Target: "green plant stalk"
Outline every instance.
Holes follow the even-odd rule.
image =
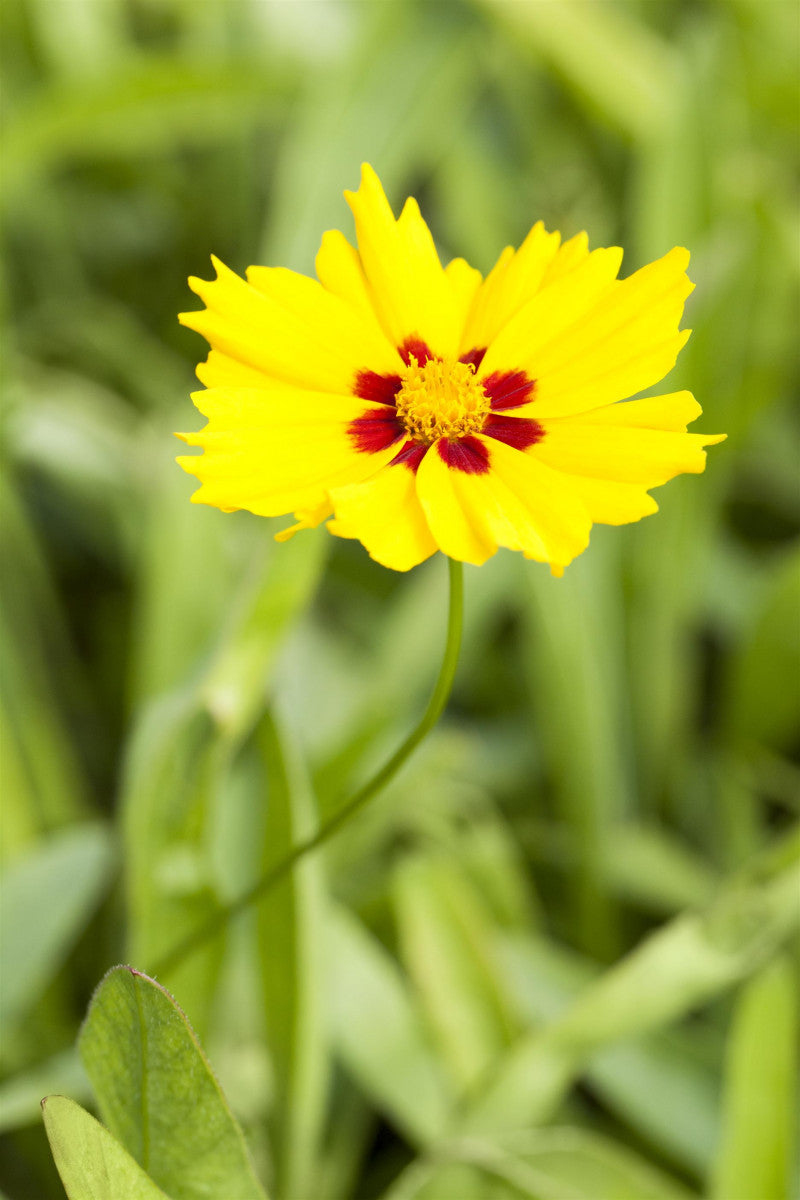
[[[334,835],[391,781],[406,761],[437,723],[444,710],[451,692],[459,655],[463,625],[463,564],[449,558],[449,604],[446,643],[439,675],[427,706],[419,722],[398,749],[379,770],[312,835],[299,843],[240,896],[219,910],[205,923],[179,943],[153,966],[153,975],[169,973],[218,932],[233,918],[259,900],[287,875],[300,860],[320,847]]]

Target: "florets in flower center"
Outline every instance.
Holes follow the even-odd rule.
[[[456,439],[480,432],[491,407],[490,399],[476,378],[473,364],[456,361],[431,359],[420,366],[412,354],[410,363],[403,374],[401,387],[396,397],[397,414],[409,436],[428,445],[442,438]]]

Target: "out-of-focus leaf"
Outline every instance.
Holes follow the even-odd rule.
[[[418,854],[403,859],[394,874],[394,898],[403,956],[422,1002],[434,1040],[459,1092],[471,1092],[513,1036],[513,1020],[507,1000],[498,986],[491,934],[491,920],[479,896],[454,862],[442,856]]]
[[[235,1196],[244,1200],[264,1200],[264,1193],[255,1177],[244,1140],[188,1020],[169,994],[154,981],[128,967],[113,967],[95,992],[80,1037],[80,1052],[107,1127],[173,1200],[206,1200],[210,1196]]]
[[[16,810],[27,811],[26,826],[42,832],[86,815],[86,784],[59,699],[65,680],[74,681],[76,663],[41,552],[26,513],[13,485],[11,471],[5,466],[0,475],[0,552],[5,566],[0,579],[0,686],[3,692],[4,758],[8,755],[8,774],[4,774],[3,821],[11,834]],[[13,844],[3,841],[2,853],[10,855]],[[26,839],[17,816],[18,834]]]
[[[146,964],[156,963],[219,908],[221,887],[210,845],[211,836],[220,837],[219,814],[225,811],[219,798],[230,784],[230,765],[265,703],[275,656],[289,625],[307,601],[321,569],[324,544],[312,535],[280,547],[270,547],[248,566],[248,575],[234,591],[215,653],[195,682],[156,700],[144,709],[128,753],[123,801],[128,869],[129,955]],[[198,1027],[204,1028],[222,945],[217,937],[169,976],[170,984],[196,999]],[[171,591],[167,586],[158,603],[163,611],[168,605]]]
[[[644,142],[658,134],[670,117],[675,91],[675,69],[674,54],[669,44],[660,41],[656,32],[626,15],[625,10],[609,5],[589,5],[566,0],[556,4],[524,4],[511,0],[482,0],[482,7],[507,26],[515,41],[545,57],[575,92],[625,133]]]
[[[91,1092],[88,1080],[75,1050],[70,1048],[6,1079],[0,1085],[0,1133],[36,1123],[40,1118],[42,1096],[55,1088],[89,1103]]]
[[[150,965],[156,963],[216,911],[219,905],[206,846],[208,814],[213,806],[213,792],[223,788],[229,750],[222,743],[206,710],[198,705],[193,693],[186,691],[159,699],[145,708],[129,742],[123,788],[124,845],[126,850],[127,954]],[[215,938],[166,976],[172,986],[193,997],[198,1028],[205,1034],[212,991],[222,952],[221,939]]]
[[[612,1200],[691,1200],[691,1193],[675,1180],[653,1167],[633,1151],[609,1139],[579,1128],[557,1128],[499,1136],[488,1140],[477,1138],[461,1143],[443,1144],[429,1159],[413,1163],[388,1192],[382,1200],[412,1200],[416,1197],[448,1197],[457,1195],[445,1187],[454,1163],[471,1164],[465,1180],[475,1186],[475,1194],[483,1200],[487,1195],[493,1200]],[[449,1165],[436,1169],[437,1160],[449,1161]]]
[[[369,9],[354,53],[327,74],[311,75],[292,138],[285,143],[274,184],[275,192],[263,246],[264,259],[271,259],[280,246],[282,262],[306,272],[319,243],[320,230],[340,223],[342,189],[356,186],[361,162],[366,159],[374,165],[388,188],[411,161],[433,164],[461,124],[468,121],[474,97],[471,87],[476,46],[475,31],[466,26],[462,12],[449,20],[446,8],[413,10],[403,5],[376,5]],[[425,20],[429,11],[445,19]],[[428,120],[431,112],[439,114],[436,122]]]
[[[709,1000],[730,985],[756,970],[800,924],[800,908],[797,903],[800,869],[796,860],[765,884],[733,883],[706,912],[678,917],[639,945],[633,952],[588,987],[564,1013],[540,1032],[523,1037],[510,1051],[492,1083],[466,1116],[466,1128],[472,1131],[497,1130],[546,1119],[564,1095],[566,1088],[594,1052],[617,1041],[657,1029]]]
[[[651,1166],[632,1151],[606,1138],[582,1129],[556,1128],[500,1139],[496,1149],[487,1147],[486,1169],[515,1188],[523,1186],[534,1200],[597,1200],[607,1197],[617,1200],[689,1200],[690,1193],[676,1181]],[[493,1152],[498,1154],[495,1166],[491,1166]]]
[[[795,1137],[797,1105],[797,978],[790,959],[778,958],[745,985],[736,1005],[729,1041],[722,1135],[714,1171],[713,1190],[714,1200],[726,1200],[735,1195],[758,1197],[762,1200],[788,1200],[790,1193],[789,1178]]]
[[[620,585],[614,547],[606,540],[593,545],[593,554],[577,561],[563,580],[523,571],[527,564],[519,564],[520,584],[536,603],[523,609],[524,661],[533,694],[532,732],[542,746],[560,815],[575,837],[576,859],[571,899],[575,906],[575,923],[585,950],[602,959],[616,951],[619,936],[615,901],[604,879],[604,860],[611,851],[613,832],[631,802],[630,766],[622,751],[632,732],[623,675],[624,641],[618,592]]]
[[[427,1042],[422,1019],[392,958],[354,917],[341,908],[330,914],[327,938],[329,951],[328,966],[330,982],[328,998],[334,1045],[348,1070],[376,1106],[415,1144],[434,1142],[444,1131],[453,1099]]]
[[[680,1164],[702,1176],[708,1168],[718,1132],[718,1098],[713,1075],[678,1037],[653,1034],[630,1041],[621,1041],[594,1054],[585,1065],[585,1075],[594,1092],[612,1112]],[[505,941],[503,959],[510,988],[518,1000],[521,1012],[538,1025],[552,1021],[568,1008],[600,972],[586,960],[544,940],[516,938]]]
[[[604,870],[609,883],[619,895],[628,898],[646,911],[670,914],[688,907],[696,907],[710,901],[716,882],[715,875],[704,860],[662,829],[642,824],[627,823],[620,826],[611,832]]]
[[[0,882],[0,923],[2,950],[2,968],[0,972],[0,1019],[4,1025],[19,1022],[61,965],[108,885],[114,855],[110,833],[104,825],[87,823],[54,835],[6,869]]]
[[[733,660],[727,717],[729,735],[735,745],[758,740],[779,751],[788,745],[800,726],[800,634],[798,630],[798,613],[800,609],[800,554],[791,554],[774,574],[772,585],[751,630]]]
[[[98,1121],[72,1100],[58,1095],[51,1095],[42,1101],[43,1117],[53,1156],[69,1200],[108,1200],[112,1197],[127,1200],[168,1200],[167,1196],[119,1143]]]
[[[634,951],[592,985],[550,1030],[555,1043],[581,1054],[624,1036],[631,1036],[667,1024],[759,967],[800,924],[800,910],[796,904],[800,867],[795,863],[764,886],[731,885],[709,909],[699,915],[691,914],[678,917],[640,944]]]
[[[5,167],[3,195],[8,199],[20,195],[40,173],[76,156],[117,156],[168,147],[177,141],[200,142],[216,141],[245,120],[254,121],[264,112],[264,100],[285,86],[285,74],[278,70],[246,69],[241,63],[226,69],[218,67],[214,72],[169,58],[160,60],[153,55],[149,61],[131,61],[104,80],[84,80],[81,86],[56,85],[41,90],[27,106],[16,113],[7,131],[4,154]]]
[[[275,1077],[274,1140],[278,1191],[285,1196],[311,1195],[320,1148],[328,1074],[328,1035],[324,1018],[325,985],[323,975],[326,908],[319,856],[312,855],[296,865],[289,875],[260,902],[257,924],[265,1021]],[[316,819],[310,785],[286,721],[270,715],[262,721],[257,737],[267,774],[266,821],[261,868],[265,873],[315,830]]]

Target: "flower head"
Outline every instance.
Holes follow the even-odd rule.
[[[679,247],[623,281],[617,278],[623,252],[616,248],[589,251],[585,233],[564,242],[537,222],[518,251],[507,247],[485,280],[461,258],[442,268],[430,232],[411,198],[396,221],[375,172],[365,164],[358,193],[345,193],[356,219],[357,251],[338,231],[325,233],[316,262],[318,281],[281,268],[251,267],[245,282],[214,258],[215,281],[189,280],[207,307],[179,318],[206,337],[212,348],[197,374],[207,388],[192,397],[209,422],[201,432],[177,435],[205,453],[177,460],[202,481],[193,501],[270,516],[294,513],[297,521],[280,539],[327,520],[332,534],[360,540],[373,558],[392,569],[407,570],[439,550],[457,560],[481,564],[502,546],[549,564],[556,574],[587,546],[592,523],[626,524],[658,510],[648,491],[682,472],[702,472],[706,446],[724,437],[685,432],[702,410],[687,391],[619,403],[656,383],[670,370],[690,331],[678,331],[684,303],[693,286],[685,274],[689,253]]]

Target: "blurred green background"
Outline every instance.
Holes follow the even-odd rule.
[[[172,431],[200,424],[187,397],[206,344],[176,323],[176,311],[195,306],[185,276],[210,274],[210,251],[236,270],[261,262],[310,272],[323,229],[352,227],[341,193],[371,160],[395,205],[416,194],[442,252],[488,269],[505,243],[519,244],[533,222],[626,248],[625,275],[678,243],[692,249],[691,339],[668,386],[692,388],[705,409],[702,430],[728,432],[702,477],[683,477],[657,492],[661,513],[627,529],[595,528],[591,547],[559,581],[507,551],[467,575],[467,631],[454,698],[444,722],[385,796],[276,894],[164,980],[198,1030],[272,1194],[282,1200],[510,1200],[779,1199],[798,1194],[793,1161],[800,696],[796,374],[790,349],[797,312],[797,223],[789,186],[797,171],[798,7],[782,0],[486,0],[470,3],[229,0],[16,0],[0,10],[4,62],[2,612],[3,922],[0,1190],[12,1200],[62,1197],[37,1108],[49,1091],[92,1102],[72,1045],[93,986],[115,961],[149,970],[174,941],[242,890],[391,750],[416,717],[434,678],[444,634],[446,570],[440,558],[403,577],[376,566],[359,546],[315,531],[276,547],[273,522],[189,505],[194,483],[174,466]]]

